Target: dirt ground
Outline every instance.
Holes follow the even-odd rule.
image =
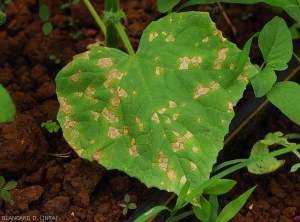
[[[33,221],[34,216],[42,221],[98,221],[125,221],[132,211],[126,216],[122,216],[122,208],[118,205],[123,202],[124,195],[129,194],[132,202],[140,206],[149,196],[153,190],[147,188],[137,180],[117,171],[108,171],[96,163],[92,163],[78,158],[64,140],[61,131],[57,133],[50,133],[39,125],[48,120],[55,120],[59,105],[56,97],[54,79],[59,70],[72,60],[72,56],[85,51],[88,44],[103,40],[103,36],[82,2],[62,11],[59,6],[65,1],[48,1],[51,13],[51,19],[54,29],[48,37],[42,33],[42,22],[38,14],[39,5],[33,0],[14,0],[5,11],[8,17],[5,25],[0,28],[0,82],[9,92],[17,108],[17,116],[13,123],[0,124],[0,174],[8,180],[18,181],[17,189],[11,191],[12,201],[7,202],[0,200],[0,221],[7,221],[10,216],[28,216]],[[300,221],[300,173],[289,173],[290,166],[298,160],[291,155],[286,155],[287,164],[278,171],[265,176],[250,175],[245,169],[229,176],[239,183],[230,194],[221,197],[220,202],[221,207],[257,183],[257,188],[245,206],[232,221],[236,222],[265,221]],[[249,5],[235,5],[227,4],[225,10],[237,31],[236,36],[216,5],[194,7],[193,10],[210,11],[213,19],[225,37],[242,48],[247,39],[262,28],[277,13],[263,4]],[[138,47],[139,39],[144,29],[150,22],[164,16],[157,11],[155,0],[121,0],[120,4],[127,16],[123,22],[134,48]],[[275,109],[273,115],[268,115],[261,126],[255,130],[243,145],[243,149],[237,152],[235,158],[242,158],[249,154],[249,147],[270,131],[296,132],[300,133],[300,126],[291,123]],[[255,42],[250,55],[253,62],[259,63],[263,60]],[[96,0],[92,2],[98,12],[103,11],[103,0]],[[58,65],[47,57],[54,55],[61,59]],[[182,221],[193,221],[196,219],[191,217]],[[71,18],[74,25],[69,24]],[[62,157],[67,152],[67,158]]]

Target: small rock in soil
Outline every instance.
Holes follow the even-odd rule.
[[[274,178],[271,178],[269,186],[269,188],[272,194],[273,195],[280,199],[282,199],[286,197],[287,195],[285,191],[281,188],[280,188],[278,184]]]
[[[67,196],[58,196],[53,199],[46,202],[44,206],[43,210],[46,216],[47,215],[54,215],[58,216],[60,214],[67,214],[68,209],[70,205],[70,198]]]
[[[296,214],[297,207],[289,207],[285,208],[283,211],[282,209],[282,214],[289,218],[291,218],[295,216]]]

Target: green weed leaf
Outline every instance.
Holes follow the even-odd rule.
[[[270,101],[273,104],[278,108],[290,119],[294,122],[298,124],[300,124],[300,102],[299,98],[300,92],[300,85],[294,82],[288,81],[284,81],[286,82],[281,82],[275,83],[271,90],[267,93],[267,97]]]
[[[253,147],[250,154],[250,158],[253,157],[257,157],[269,153],[269,149],[268,146],[271,145],[278,144],[286,146],[293,145],[295,145],[293,143],[289,143],[286,138],[280,136],[284,135],[280,132],[277,132],[273,133],[268,133],[264,139],[257,142]],[[286,162],[283,160],[278,160],[274,157],[263,160],[261,160],[253,164],[249,164],[247,167],[249,172],[256,174],[264,174],[272,172],[276,170],[284,164]]]
[[[9,122],[13,121],[16,114],[16,108],[11,98],[8,93],[2,85],[0,83],[0,99],[1,97],[0,104],[0,122]]]
[[[128,209],[136,209],[137,207],[135,203],[129,203],[128,205]]]
[[[5,182],[5,178],[2,176],[0,176],[0,188],[2,188],[4,186]]]
[[[235,186],[236,182],[237,181],[226,179],[219,179],[219,180],[212,184],[206,187],[203,192],[205,194],[216,195],[220,195],[224,194],[228,192]]]
[[[255,96],[259,98],[260,97],[264,96],[267,92],[269,92],[276,81],[277,77],[275,71],[272,69],[268,67],[266,67],[262,70],[260,70],[260,72],[252,78],[250,79],[252,86],[254,90]]]
[[[265,62],[268,63],[273,61],[277,61],[283,63],[287,63],[291,59],[293,51],[292,41],[292,37],[288,27],[283,19],[278,17],[274,17],[271,21],[267,23],[261,31],[258,40],[258,44],[261,51],[263,55]]]
[[[291,172],[296,172],[300,167],[300,163],[293,165],[290,171]]]
[[[202,196],[200,196],[199,201],[199,206],[192,205],[193,210],[198,219],[205,222],[209,221],[211,214],[211,207],[209,202]]]
[[[227,204],[223,209],[219,215],[216,221],[217,222],[228,222],[232,217],[238,213],[238,212],[246,202],[248,198],[256,187],[255,185],[254,187],[253,187],[241,195],[236,199]]]
[[[6,201],[10,201],[11,199],[11,193],[10,195],[9,191],[5,190],[0,190],[0,195],[2,199]]]
[[[135,218],[134,222],[144,222],[146,221],[154,215],[160,212],[161,211],[166,210],[170,212],[172,211],[167,207],[163,206],[157,206],[155,207],[154,207],[144,213],[136,219]]]
[[[215,222],[217,218],[218,214],[219,204],[218,200],[218,196],[216,195],[210,195],[209,200],[209,202],[211,206],[211,215],[209,221],[210,222]]]
[[[180,2],[180,0],[157,0],[157,7],[159,12],[164,13],[170,10]]]
[[[192,190],[208,179],[219,152],[223,146],[223,140],[228,131],[229,125],[234,115],[233,107],[241,97],[249,80],[257,71],[248,61],[242,73],[232,85],[225,89],[218,83],[225,78],[229,78],[234,74],[241,51],[233,44],[222,37],[221,32],[217,30],[208,13],[189,12],[185,13],[173,13],[149,25],[143,33],[138,51],[133,57],[118,50],[99,46],[79,55],[57,75],[56,79],[58,100],[60,104],[60,109],[57,117],[66,139],[71,147],[82,157],[91,161],[95,160],[108,169],[117,169],[125,172],[132,177],[136,177],[149,187],[156,187],[178,194],[185,181],[190,181]]]
[[[18,183],[14,181],[10,181],[6,184],[5,185],[3,188],[3,189],[8,190],[12,190],[16,188],[17,184]]]
[[[41,19],[41,20],[45,22],[49,20],[49,9],[47,5],[41,5],[39,9],[39,16]]]
[[[46,22],[46,24],[45,22],[42,28],[44,35],[47,35],[51,33],[53,28],[51,23],[50,22]]]

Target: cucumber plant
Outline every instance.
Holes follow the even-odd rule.
[[[179,200],[178,208],[192,202],[196,207],[205,200],[195,198],[202,194],[204,189],[229,173],[253,163],[260,161],[262,157],[254,157],[218,174],[217,177],[209,178],[223,144],[224,136],[228,133],[229,125],[234,115],[233,108],[242,96],[247,84],[251,82],[258,97],[267,94],[268,98],[296,123],[300,121],[296,115],[300,110],[300,104],[291,93],[300,92],[299,85],[295,83],[274,83],[274,70],[283,70],[287,68],[286,64],[292,56],[292,41],[290,32],[280,32],[288,29],[284,21],[277,17],[269,23],[263,31],[254,35],[247,43],[242,51],[234,44],[225,39],[212,21],[208,13],[200,12],[186,12],[182,13],[170,13],[157,21],[153,22],[144,30],[137,53],[133,50],[122,26],[117,19],[113,23],[129,54],[114,48],[96,46],[79,55],[58,73],[56,78],[57,94],[60,107],[57,117],[66,140],[80,157],[97,162],[108,169],[117,169],[137,178],[149,187],[156,187],[185,197]],[[251,42],[254,37],[258,37],[265,62],[261,67],[252,64],[248,58]],[[243,203],[255,188],[244,193],[236,202]],[[272,39],[271,44],[266,44],[265,39],[269,34]],[[291,100],[283,99],[281,92],[287,93]],[[283,152],[288,152],[300,148],[293,146]],[[291,109],[286,109],[283,104],[294,104]],[[270,158],[274,156],[267,154],[263,158]],[[287,89],[287,84],[293,88]]]

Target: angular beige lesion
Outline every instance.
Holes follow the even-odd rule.
[[[228,102],[228,113],[233,113],[234,112],[233,107],[233,103],[232,102]]]
[[[170,181],[172,181],[176,178],[176,174],[174,169],[169,169],[167,172],[168,177]]]
[[[95,64],[101,68],[108,68],[112,66],[113,66],[113,62],[111,58],[103,58],[99,59],[97,63]]]
[[[74,139],[78,138],[80,134],[78,130],[73,130],[71,133],[71,138]]]
[[[197,165],[194,163],[190,161],[191,170],[193,171],[197,169]]]
[[[216,60],[214,62],[214,69],[221,69],[222,67],[222,63],[226,58],[226,52],[227,52],[229,48],[228,47],[225,47],[218,49],[218,56]]]
[[[230,64],[230,68],[232,71],[235,67],[235,64],[233,63]]]
[[[141,155],[137,152],[136,147],[136,143],[134,137],[131,142],[131,147],[129,147],[129,151],[130,155],[136,157],[140,156]]]
[[[165,157],[162,151],[159,152],[159,157],[158,164],[160,168],[164,171],[167,171],[168,163],[168,158]]]
[[[77,156],[81,157],[83,152],[84,152],[84,149],[76,150],[75,148],[75,152],[79,155]]]
[[[165,122],[168,124],[172,123],[171,122],[170,118],[167,118]]]
[[[74,95],[78,97],[82,97],[83,96],[83,92],[75,92]]]
[[[152,42],[158,35],[158,33],[154,32],[155,33],[150,33],[149,38],[149,42]]]
[[[201,41],[204,42],[208,42],[209,38],[207,37],[206,37]]]
[[[115,95],[110,99],[112,106],[117,107],[119,106],[121,101],[120,102],[120,97],[116,95]]]
[[[169,106],[170,108],[174,108],[177,104],[173,101],[169,101]]]
[[[95,111],[91,111],[92,117],[93,117],[95,121],[97,121],[101,114],[100,113]]]
[[[103,155],[101,150],[97,151],[95,151],[92,155],[92,159],[98,162],[100,162],[102,158]]]
[[[220,84],[216,83],[218,82],[212,81],[210,84],[210,89],[212,90],[216,90],[220,88]]]
[[[96,89],[91,85],[89,85],[86,89],[84,93],[88,96],[91,95],[93,95],[96,91]]]
[[[191,58],[185,56],[185,57],[180,58],[180,63],[179,70],[184,70],[188,69],[189,65],[189,63],[191,63],[195,66],[199,66],[202,62],[203,61],[201,57],[199,56],[195,56]]]
[[[197,148],[199,147],[193,146],[192,149],[193,152],[196,153],[197,153],[199,149]]]
[[[200,83],[199,83],[196,90],[193,94],[193,98],[196,99],[202,95],[204,95],[208,93],[210,89],[211,88],[206,88]]]
[[[158,109],[158,113],[163,114],[166,110],[166,108],[161,108],[159,111]]]
[[[144,123],[137,117],[136,118],[136,123],[138,124],[140,132],[141,131],[143,131],[144,127]]]
[[[118,87],[117,92],[119,96],[120,97],[127,98],[128,97],[128,93],[123,89],[124,88]]]
[[[63,124],[63,128],[68,129],[66,130],[71,130],[75,125],[77,123],[74,119],[69,117],[70,116],[65,116],[65,123]]]
[[[102,112],[104,117],[111,123],[118,122],[119,120],[118,118],[113,111],[112,111],[106,107],[102,110],[104,111]]]
[[[171,42],[175,41],[175,39],[171,33],[166,39],[166,42]]]
[[[172,115],[173,120],[177,120],[179,116],[178,112],[177,114],[176,112],[174,115],[173,113],[173,117]]]
[[[82,71],[80,68],[77,72],[77,73],[74,74],[70,76],[71,81],[75,82],[75,83],[79,82],[80,79],[80,75]]]
[[[174,152],[178,152],[179,150],[183,150],[185,149],[184,144],[184,142],[191,138],[194,135],[189,131],[188,130],[184,136],[179,136],[181,135],[177,132],[173,131],[174,134],[177,138],[176,142],[171,143]]]
[[[74,56],[73,55],[73,59],[77,58],[81,58],[85,60],[89,60],[89,55],[91,52],[92,51],[88,51],[81,53]]]
[[[121,72],[116,69],[113,69],[111,70],[107,73],[105,82],[102,84],[106,87],[104,88],[107,88],[111,82],[118,79],[119,80],[121,80],[124,74],[124,73]]]
[[[108,130],[108,137],[110,137],[112,139],[117,139],[121,137],[122,135],[117,128],[110,126]]]
[[[164,68],[157,66],[155,72],[156,75],[161,75],[163,73],[164,69]]]
[[[96,142],[95,138],[89,138],[90,145],[91,144],[95,144]]]
[[[155,113],[157,112],[153,113],[152,117],[150,118],[157,123],[161,122],[160,121],[157,113]]]
[[[245,76],[242,74],[240,74],[237,79],[238,80],[243,80],[241,81],[249,82],[249,78]]]
[[[124,125],[123,130],[123,135],[126,135],[124,136],[129,135],[129,131],[127,126]]]
[[[185,175],[181,177],[180,182],[183,186],[185,183],[186,183],[187,179]]]
[[[66,114],[68,114],[72,112],[72,107],[67,101],[64,97],[58,97],[58,100],[60,104],[60,110]]]

